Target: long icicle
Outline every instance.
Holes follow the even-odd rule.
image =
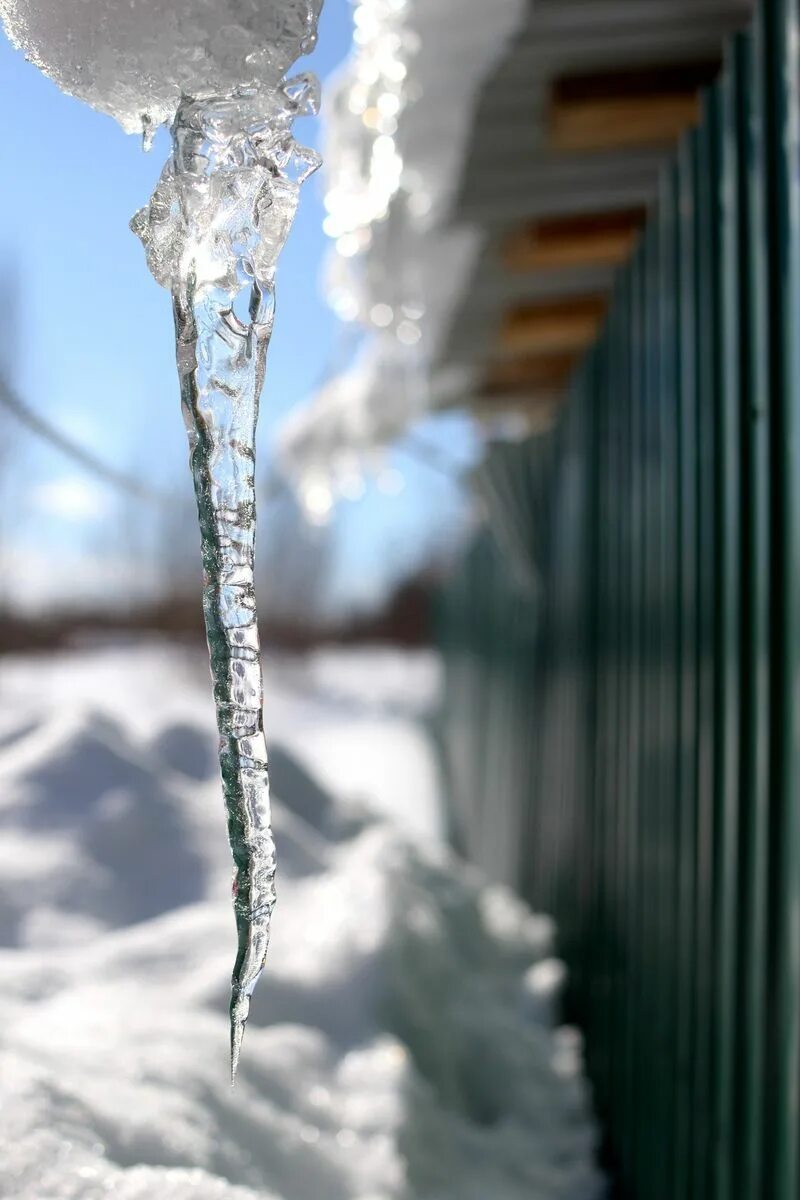
[[[220,762],[234,872],[233,893],[238,939],[231,994],[231,1080],[235,1079],[252,994],[264,966],[275,899],[275,850],[271,829],[267,752],[263,721],[263,685],[254,587],[255,511],[255,431],[274,312],[274,276],[277,259],[291,227],[302,183],[320,163],[317,154],[295,143],[290,129],[295,116],[317,112],[318,86],[312,75],[301,75],[274,88],[241,90],[228,97],[183,100],[172,128],[173,151],[148,207],[133,217],[132,228],[142,240],[153,276],[172,291],[178,368],[199,519],[204,570],[203,602],[220,742]]]

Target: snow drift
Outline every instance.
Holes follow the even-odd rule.
[[[561,966],[553,959],[551,923],[457,861],[431,837],[436,764],[412,714],[396,712],[404,659],[358,655],[342,659],[344,683],[333,705],[326,695],[332,656],[273,672],[270,721],[280,734],[272,753],[282,887],[265,982],[254,1006],[237,1089],[227,1086],[228,855],[212,755],[212,717],[202,670],[176,650],[79,652],[48,664],[22,660],[4,672],[0,714],[0,1029],[0,1195],[15,1200],[218,1200],[518,1200],[597,1197],[599,1186],[577,1036],[553,1023]],[[378,763],[373,790],[384,809],[398,789],[407,796],[406,832],[364,803],[365,779],[337,789],[320,759],[334,742],[343,756]],[[430,661],[416,660],[404,678],[429,691]]]

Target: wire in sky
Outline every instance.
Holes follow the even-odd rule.
[[[0,406],[9,412],[32,433],[81,465],[84,469],[104,482],[144,501],[161,505],[169,504],[168,497],[129,475],[106,463],[91,450],[83,446],[51,424],[32,409],[14,392],[5,379],[0,376]]]

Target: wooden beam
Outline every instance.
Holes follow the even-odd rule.
[[[528,355],[494,361],[489,364],[482,389],[483,396],[495,396],[531,392],[559,392],[565,387],[580,356],[572,351],[545,355]]]
[[[551,96],[549,130],[549,146],[558,151],[583,152],[675,143],[684,131],[698,121],[700,113],[699,91],[715,78],[719,68],[718,62],[641,68],[598,74],[562,77],[554,82]]]
[[[562,269],[579,266],[617,266],[628,259],[646,217],[645,207],[538,220],[511,234],[504,240],[501,259],[508,270],[519,273]]]
[[[647,145],[673,145],[683,133],[698,122],[700,111],[698,95],[686,96],[653,96],[643,100],[609,100],[565,107],[554,105],[551,114],[551,129],[550,144],[555,150],[577,152],[617,149]]]
[[[607,297],[591,295],[559,300],[520,305],[508,310],[504,316],[499,336],[499,350],[506,354],[554,354],[582,350],[594,340],[607,307]]]

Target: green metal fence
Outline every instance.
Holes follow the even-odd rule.
[[[618,280],[603,336],[582,366],[556,432],[522,447],[497,448],[482,473],[493,529],[474,549],[442,605],[442,638],[448,670],[443,736],[453,776],[456,834],[466,850],[558,918],[561,950],[572,968],[567,1012],[586,1032],[588,1064],[620,1194],[647,1200],[797,1200],[800,1193],[800,127],[798,0],[764,2],[752,30],[730,45],[721,80],[706,96],[701,126],[687,136],[665,177],[638,251]]]

